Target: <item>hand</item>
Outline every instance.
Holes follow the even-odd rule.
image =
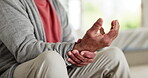
[[[76,66],[80,66],[79,67],[88,65],[88,64],[93,62],[96,55],[94,52],[84,51],[80,52],[77,50],[72,50],[74,51],[69,51],[68,53],[69,59],[68,57],[67,61]]]
[[[76,44],[74,47],[74,49],[77,49],[79,51],[89,51],[93,52],[97,50],[101,49],[110,45],[115,38],[117,37],[119,30],[119,26],[120,26],[117,20],[113,20],[111,24],[111,28],[109,32],[107,33],[105,33],[103,28],[102,27],[103,21],[100,17],[96,22],[87,32],[81,40],[81,42]],[[100,33],[97,32],[100,31]]]

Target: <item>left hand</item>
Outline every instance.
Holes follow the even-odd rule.
[[[93,52],[101,49],[110,45],[112,42],[117,36],[119,31],[119,26],[120,28],[119,22],[117,20],[113,20],[111,24],[111,28],[109,32],[107,33],[105,33],[103,27],[102,28],[103,23],[103,19],[101,18],[99,18],[90,29],[89,29],[81,40],[81,42],[76,44],[75,45],[73,49],[75,49],[79,51],[89,51]],[[97,32],[100,31],[100,33]]]
[[[67,61],[76,66],[80,66],[79,67],[88,65],[88,64],[93,62],[96,55],[94,52],[84,51],[80,52],[77,50],[71,50],[73,51],[69,51],[68,54],[69,58],[67,58]]]

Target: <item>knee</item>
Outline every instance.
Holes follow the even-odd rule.
[[[37,57],[36,57],[34,62],[35,62],[34,68],[37,73],[39,73],[37,78],[41,78],[41,76],[46,76],[48,78],[61,78],[59,77],[64,78],[68,78],[67,72],[66,65],[64,61],[64,60],[61,55],[54,51],[47,51],[42,53]],[[58,76],[57,74],[58,72]]]
[[[42,63],[44,62],[45,64],[56,65],[61,63],[62,64],[66,63],[64,61],[64,60],[60,54],[59,54],[55,51],[47,51],[42,53],[35,59],[40,60],[41,64]]]
[[[58,59],[61,59],[60,53],[59,55],[56,51],[46,51],[42,53],[37,57],[39,57],[45,60],[56,59],[54,60]]]
[[[107,58],[111,60],[113,62],[123,62],[121,61],[125,60],[125,58],[124,54],[122,50],[116,47],[108,47],[110,48],[106,48],[103,52],[103,53],[106,57]]]

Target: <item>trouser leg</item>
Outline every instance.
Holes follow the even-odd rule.
[[[64,61],[62,57],[56,52],[52,51],[48,51],[50,52],[44,52],[34,59],[19,65],[15,70],[14,72],[14,76],[12,77],[17,78],[69,78],[67,72],[66,66]]]
[[[129,69],[127,62],[124,56],[124,55],[120,49],[113,47],[115,48],[107,48],[97,53],[97,55],[95,59],[94,63],[88,65],[84,67],[74,68],[70,68],[68,69],[69,77],[72,78],[130,78]]]

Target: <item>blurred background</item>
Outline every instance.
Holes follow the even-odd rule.
[[[139,28],[141,24],[141,13],[142,7],[141,9],[142,3],[141,5],[142,1],[140,0],[61,0],[62,3],[65,7],[69,15],[70,23],[72,24],[72,28],[79,32],[78,38],[79,37],[81,37],[84,31],[85,31],[90,28],[97,19],[101,17],[102,18],[104,19],[104,25],[103,25],[107,33],[108,30],[109,32],[110,26],[110,22],[114,19],[118,19],[120,21],[121,29],[122,30],[126,30]]]
[[[94,23],[98,18],[103,18],[104,21],[103,26],[105,30],[106,34],[110,29],[110,25],[112,20],[116,20],[117,19],[120,23],[120,32],[118,36],[111,46],[116,46],[122,49],[128,61],[131,71],[132,78],[148,78],[148,33],[148,0],[60,0],[62,4],[65,8],[67,12],[69,17],[69,21],[76,37],[78,40],[78,38],[82,38],[85,33]]]

